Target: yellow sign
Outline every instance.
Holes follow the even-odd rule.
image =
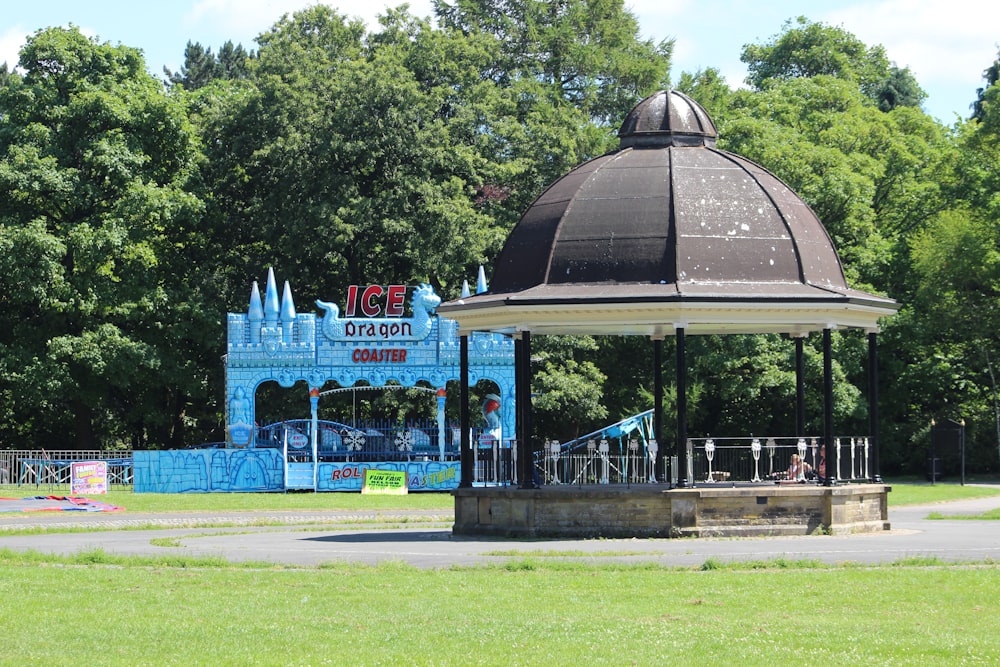
[[[362,493],[383,494],[393,494],[404,495],[408,493],[407,474],[405,471],[398,471],[371,469],[365,469],[364,474],[364,480],[362,488]]]

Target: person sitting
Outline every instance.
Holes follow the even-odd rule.
[[[804,481],[806,478],[807,473],[812,472],[812,467],[801,458],[799,454],[795,453],[791,455],[791,461],[787,473],[787,480]]]

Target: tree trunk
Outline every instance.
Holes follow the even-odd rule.
[[[97,449],[92,420],[92,409],[79,400],[74,400],[72,403],[76,440],[75,438],[76,450],[89,451]]]

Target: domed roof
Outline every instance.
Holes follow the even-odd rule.
[[[714,124],[704,108],[685,94],[675,91],[661,91],[648,97],[641,102],[628,114],[619,131],[620,148],[635,146],[665,146],[669,145],[686,146],[706,145],[714,148],[717,132]]]
[[[524,308],[582,307],[589,304],[643,304],[648,312],[619,333],[665,334],[680,321],[688,325],[699,308],[707,319],[702,331],[783,331],[802,333],[840,322],[847,326],[874,326],[874,318],[895,312],[893,301],[850,289],[831,239],[813,211],[777,177],[751,161],[715,147],[716,127],[702,105],[677,91],[661,91],[639,102],[622,123],[618,150],[582,164],[554,183],[528,208],[510,234],[497,259],[489,292],[453,304],[488,309],[501,304],[520,307],[522,329],[542,329],[543,311],[526,318]],[[778,307],[801,311],[805,302],[865,302],[880,313],[859,318],[841,317],[844,305],[807,317],[771,315],[783,323],[760,320],[760,311]],[[709,313],[708,302],[755,303],[753,315]],[[583,331],[587,321],[551,323],[552,332]],[[438,311],[459,318],[460,310],[446,303]],[[753,323],[729,321],[750,318]]]

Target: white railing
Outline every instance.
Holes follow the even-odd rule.
[[[729,438],[691,438],[687,440],[688,479],[696,483],[796,481],[826,477],[828,460],[834,459],[825,453],[821,437],[800,438],[794,437],[748,437]],[[841,436],[833,439],[838,466],[832,478],[841,481],[869,481],[873,473],[870,466],[872,452],[869,438],[865,436]],[[796,479],[789,479],[791,460],[796,453],[804,464]]]
[[[803,482],[825,480],[827,461],[820,437],[748,437],[726,438],[691,438],[687,440],[687,479],[690,484]],[[659,448],[656,440],[612,439],[591,439],[570,449],[556,441],[547,441],[535,457],[536,480],[543,485],[612,485],[654,484],[677,480],[676,456],[664,461],[665,471],[660,475],[655,467]],[[833,439],[837,454],[838,467],[833,478],[839,481],[869,481],[874,471],[870,468],[871,448],[868,436],[842,436]],[[804,464],[795,472],[790,473],[790,464],[795,453]]]

